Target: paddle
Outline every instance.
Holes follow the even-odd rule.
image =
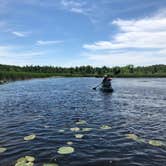
[[[101,85],[101,84],[100,82],[100,84],[93,88],[93,90],[97,90],[95,89]]]

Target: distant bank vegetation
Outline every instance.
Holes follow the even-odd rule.
[[[43,66],[27,66],[19,67],[21,66],[4,65],[0,65],[0,83],[7,81],[21,80],[35,78],[41,78],[57,76],[74,77],[101,77],[105,74],[108,74],[114,77],[166,77],[166,65],[155,65],[143,67],[134,67],[133,65],[129,65],[122,67],[105,67],[107,66],[99,67],[86,66],[74,67],[69,67],[67,68],[63,67]]]

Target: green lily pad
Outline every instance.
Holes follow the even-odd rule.
[[[129,139],[136,140],[134,141],[138,140],[138,136],[134,134],[126,134],[126,137]]]
[[[20,163],[16,163],[15,166],[27,166],[26,162],[18,162]]]
[[[83,138],[85,136],[82,134],[75,134],[75,137],[79,139]]]
[[[146,140],[142,138],[139,138],[135,141],[143,143],[147,143],[147,141]]]
[[[34,162],[35,160],[36,159],[32,156],[25,156],[26,161],[30,162]]]
[[[27,162],[25,166],[34,166],[34,163],[32,162],[28,162],[28,164]]]
[[[70,141],[69,142],[68,140],[67,145],[72,145],[74,143]]]
[[[18,159],[16,164],[14,165],[17,166],[34,166],[34,163],[33,163],[35,160],[36,159],[32,156],[24,156],[26,157],[22,157]]]
[[[75,123],[78,125],[82,125],[88,123],[84,120],[79,120],[79,121]]]
[[[54,163],[47,163],[43,164],[43,166],[58,166],[58,164]]]
[[[83,132],[87,132],[92,130],[92,128],[83,128],[82,130]]]
[[[31,134],[33,135],[25,136],[24,139],[25,141],[29,141],[35,139],[36,137],[36,135],[35,134]]]
[[[111,126],[106,125],[102,125],[100,128],[100,129],[105,130],[111,129]]]
[[[71,131],[76,132],[80,131],[80,128],[76,127],[74,128],[70,128]]]
[[[6,151],[8,149],[6,148],[0,147],[0,153],[2,153]]]
[[[132,134],[126,134],[126,137],[129,139],[131,139],[137,142],[147,143],[146,142],[146,140],[137,136],[138,135]]]
[[[69,154],[74,152],[74,148],[69,146],[66,146],[59,148],[58,151],[59,154]]]
[[[27,159],[26,161],[25,157],[22,157],[18,159],[17,162],[17,163],[21,163],[22,162],[26,163]]]
[[[149,140],[149,142],[147,142],[151,145],[156,146],[163,146],[165,144],[161,141],[157,140]]]

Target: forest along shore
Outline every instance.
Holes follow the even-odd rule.
[[[103,75],[107,74],[112,76],[113,77],[121,77],[125,78],[134,77],[166,77],[166,65],[155,65],[143,67],[134,67],[133,65],[129,65],[121,67],[115,66],[117,67],[105,67],[107,66],[99,67],[86,66],[74,67],[64,67],[44,66],[26,66],[20,67],[22,66],[2,65],[0,63],[0,84],[2,84],[13,81],[19,80],[23,80],[35,78],[60,77],[58,76],[65,77],[103,77]]]

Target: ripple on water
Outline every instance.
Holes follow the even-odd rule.
[[[157,166],[166,165],[166,146],[156,147],[148,144],[148,140],[155,140],[166,141],[166,112],[165,110],[166,106],[165,99],[166,89],[165,78],[161,79],[113,79],[113,86],[115,90],[113,94],[104,94],[98,91],[94,91],[90,88],[102,79],[96,78],[54,78],[50,79],[39,79],[24,81],[20,81],[0,86],[1,95],[0,96],[0,129],[0,145],[8,150],[0,154],[0,165],[7,166],[14,165],[17,159],[30,154],[36,158],[35,163],[40,166],[43,163],[57,163],[61,166],[71,165],[72,166],[130,166],[136,165],[137,166]],[[75,152],[69,155],[61,155],[57,153],[58,147],[66,146],[69,141],[73,143],[71,146],[75,149]],[[145,143],[128,139],[124,136],[129,133],[137,135],[141,138],[146,139]],[[24,137],[35,133],[36,138],[28,142],[24,141]],[[112,126],[107,130],[100,130],[101,125]],[[84,137],[80,139],[75,138],[75,134],[84,134]],[[76,133],[69,129],[79,127],[81,130]],[[81,128],[92,128],[92,130],[84,133]],[[80,121],[86,121],[86,124],[75,124]]]

